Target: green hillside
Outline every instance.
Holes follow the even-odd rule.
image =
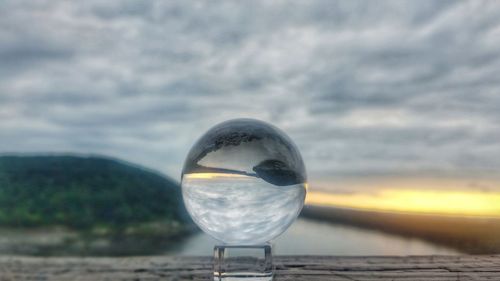
[[[17,227],[62,226],[77,230],[87,230],[99,227],[115,229],[122,229],[130,225],[159,221],[178,226],[185,225],[187,221],[178,184],[159,174],[118,161],[99,157],[53,156],[0,156],[0,226]]]

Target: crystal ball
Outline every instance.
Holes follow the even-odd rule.
[[[251,119],[235,119],[218,124],[206,132],[194,145],[189,152],[183,167],[181,184],[183,197],[187,210],[194,221],[202,230],[223,243],[237,245],[255,245],[267,242],[278,236],[288,228],[296,218],[303,207],[307,183],[305,167],[300,153],[290,138],[281,130],[265,122]]]

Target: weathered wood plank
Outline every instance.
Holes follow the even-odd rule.
[[[400,257],[345,257],[323,256],[279,256],[275,258],[276,270],[276,280],[308,280],[312,281],[329,280],[402,280],[406,281],[423,280],[491,280],[500,281],[500,256],[422,256]],[[210,280],[211,272],[211,257],[144,257],[122,258],[56,258],[10,257],[0,257],[0,281],[49,280],[59,281],[66,280],[91,281],[106,280]]]

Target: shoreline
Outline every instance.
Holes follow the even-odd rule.
[[[447,246],[468,254],[500,254],[500,218],[483,217],[457,216],[408,213],[354,209],[314,205],[305,205],[300,216],[311,219],[357,227],[363,229],[377,230],[385,233],[394,234],[406,237],[418,238],[439,245]]]

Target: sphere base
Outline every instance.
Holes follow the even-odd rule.
[[[270,244],[265,244],[263,245],[246,245],[242,246],[234,245],[217,245],[214,247],[213,276],[214,276],[213,281],[269,281],[273,280],[274,274],[274,266],[272,262],[272,248]]]

